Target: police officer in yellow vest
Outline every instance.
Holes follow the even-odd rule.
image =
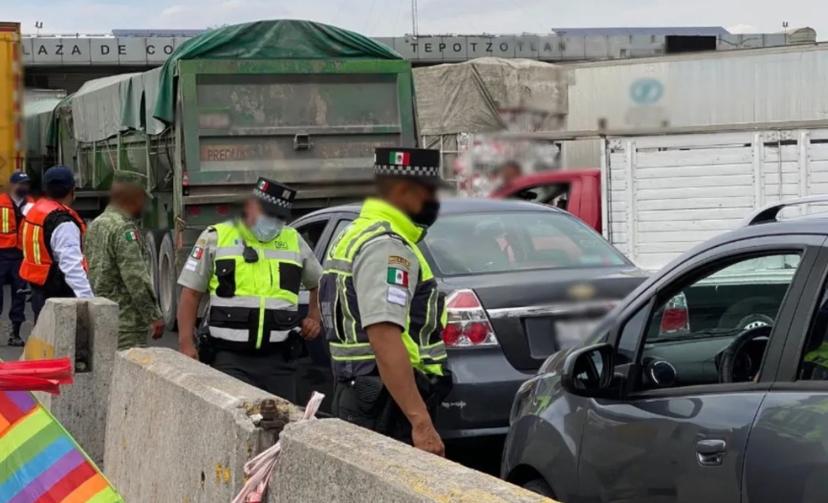
[[[296,192],[290,188],[271,180],[260,178],[251,196],[245,201],[243,218],[218,224],[203,231],[186,262],[178,281],[182,288],[178,311],[179,343],[182,352],[194,358],[198,357],[194,337],[196,319],[203,294],[209,293],[209,306],[205,318],[208,330],[200,343],[198,354],[215,368],[274,394],[295,402],[295,364],[291,350],[295,343],[292,328],[301,327],[301,336],[308,340],[317,337],[321,330],[317,298],[318,284],[322,270],[312,251],[296,230],[286,225]],[[302,285],[311,292],[308,316],[301,320],[298,310],[298,295]]]
[[[417,245],[438,215],[439,151],[405,148],[378,148],[375,153],[375,172],[377,197],[365,200],[358,218],[337,237],[325,258],[325,269],[320,285],[320,303],[336,381],[333,404],[334,413],[340,418],[393,437],[435,454],[444,455],[444,446],[433,424],[433,414],[451,387],[451,380],[444,368],[446,353],[441,337],[444,320],[444,295],[439,292],[430,267]]]

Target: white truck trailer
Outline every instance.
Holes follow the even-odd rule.
[[[753,210],[774,202],[810,195],[828,194],[828,121],[821,127],[793,127],[772,126],[766,129],[717,131],[680,134],[628,134],[602,136],[603,148],[601,158],[603,230],[610,242],[639,266],[647,270],[656,270],[692,246],[723,232],[738,227]]]

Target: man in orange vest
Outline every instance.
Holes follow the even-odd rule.
[[[9,318],[12,324],[12,332],[8,341],[8,346],[22,346],[23,342],[20,336],[20,328],[25,319],[25,293],[21,292],[25,289],[25,283],[19,278],[19,270],[22,259],[22,247],[18,236],[23,217],[33,203],[33,199],[29,196],[30,182],[29,177],[23,172],[14,172],[9,180],[8,191],[0,194],[0,290],[8,283],[10,287],[11,306],[9,312]],[[2,312],[3,296],[0,291],[0,310]]]
[[[82,240],[87,228],[84,221],[70,206],[74,199],[75,191],[74,177],[70,169],[63,166],[55,166],[46,171],[43,185],[45,197],[38,200],[25,216],[21,234],[23,249],[23,258],[20,270],[20,277],[32,286],[32,306],[36,320],[47,298],[64,297],[88,298],[93,296],[87,274],[88,268],[82,250]]]

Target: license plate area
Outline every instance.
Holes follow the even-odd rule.
[[[535,318],[527,318],[523,320],[530,356],[535,359],[543,359],[556,352],[580,344],[590,335],[599,322],[601,318],[587,319],[582,318],[576,319],[566,319],[547,317],[539,317]]]

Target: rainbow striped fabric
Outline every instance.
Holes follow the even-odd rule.
[[[82,503],[123,503],[123,500],[63,427],[28,391],[0,391],[0,503]]]

